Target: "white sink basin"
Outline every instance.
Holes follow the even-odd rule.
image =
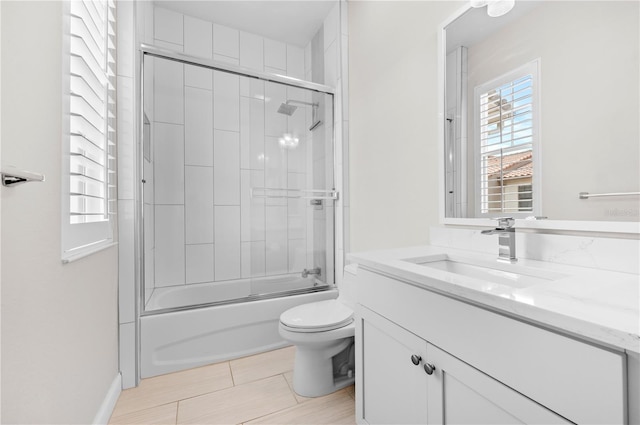
[[[559,273],[516,264],[502,263],[496,260],[492,262],[490,261],[467,258],[459,256],[452,256],[445,254],[405,260],[419,265],[453,274],[480,280],[494,284],[505,285],[514,288],[525,288],[534,285],[548,282],[566,277],[567,276]]]

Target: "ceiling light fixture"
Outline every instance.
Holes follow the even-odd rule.
[[[515,0],[471,0],[470,5],[474,8],[479,8],[487,6],[487,12],[488,16],[493,17],[499,17],[504,15],[510,11],[515,5]]]

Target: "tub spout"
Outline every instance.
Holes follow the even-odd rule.
[[[304,269],[302,272],[302,277],[307,279],[308,275],[315,275],[320,276],[321,274],[321,270],[318,266],[318,268],[310,269]]]

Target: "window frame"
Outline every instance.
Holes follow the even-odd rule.
[[[473,122],[473,136],[472,140],[474,156],[474,173],[473,177],[475,193],[474,206],[475,217],[482,218],[493,218],[503,216],[510,216],[516,218],[525,218],[531,216],[540,216],[542,211],[541,192],[541,149],[540,118],[541,114],[540,91],[541,84],[540,71],[540,59],[538,58],[503,74],[498,77],[474,87]],[[522,78],[530,74],[532,78],[532,126],[532,163],[533,173],[531,182],[532,188],[532,211],[518,212],[482,212],[482,164],[481,127],[480,96],[492,89]]]
[[[63,263],[68,263],[108,248],[116,244],[115,231],[116,224],[115,215],[117,204],[117,182],[115,152],[116,143],[115,108],[115,75],[108,77],[113,82],[113,90],[112,109],[109,109],[109,100],[105,98],[104,105],[105,121],[110,120],[112,129],[111,138],[105,127],[105,146],[103,150],[105,165],[105,188],[106,220],[87,223],[71,223],[71,175],[70,171],[71,163],[71,39],[71,1],[63,1],[62,12],[63,34],[62,49],[62,118],[61,157],[61,259]],[[105,0],[107,20],[111,9],[114,29],[115,29],[115,3],[111,0]],[[115,42],[113,48],[113,58],[115,62]],[[115,63],[110,67],[115,72]],[[109,112],[114,113],[110,119]],[[108,50],[104,54],[109,55]],[[105,75],[109,70],[105,69]],[[110,152],[110,143],[112,147]]]

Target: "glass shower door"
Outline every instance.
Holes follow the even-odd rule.
[[[155,56],[144,55],[143,103],[144,107],[143,143],[144,305],[145,312],[244,301],[324,289],[334,284],[334,210],[333,95]]]
[[[333,254],[334,250],[334,210],[333,99],[332,95],[270,82],[249,82],[260,88],[243,101],[248,105],[249,114],[243,114],[241,104],[241,118],[246,116],[250,135],[249,170],[242,170],[248,180],[250,198],[251,239],[250,261],[252,284],[252,296],[316,288],[334,284]],[[254,120],[256,115],[261,119],[264,106],[264,131]],[[264,93],[260,90],[264,84]]]

